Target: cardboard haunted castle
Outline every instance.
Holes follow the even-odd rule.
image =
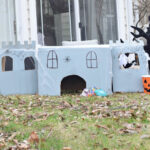
[[[30,44],[26,43],[22,45],[19,42],[17,45],[7,44],[3,44],[3,47],[0,51],[0,94],[3,95],[26,94],[34,94],[56,96],[61,95],[62,90],[82,90],[86,88],[96,87],[104,90],[108,94],[112,94],[112,92],[142,92],[143,88],[141,76],[149,73],[148,66],[148,61],[145,52],[143,48],[143,44],[116,43],[112,43],[108,45],[88,45],[52,47],[52,46],[37,48],[36,49],[34,43]]]

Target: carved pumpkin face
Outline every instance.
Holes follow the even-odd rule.
[[[150,76],[148,77],[142,77],[144,89],[144,93],[150,94]]]

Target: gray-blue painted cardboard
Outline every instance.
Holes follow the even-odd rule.
[[[112,46],[112,50],[113,70],[113,92],[143,92],[142,75],[147,75],[149,74],[148,67],[148,63],[147,58],[143,49],[143,47],[142,45],[128,44],[120,44]],[[139,69],[131,69],[133,68],[125,69],[121,69],[120,67],[119,58],[120,54],[124,54],[126,53],[135,53],[137,54],[139,59],[140,67]]]
[[[79,76],[86,81],[86,87],[88,88],[95,87],[103,89],[106,93],[111,94],[112,92],[112,58],[110,48],[109,46],[80,46],[76,47],[50,47],[40,48],[38,54],[38,85],[39,95],[49,95],[53,96],[60,95],[61,93],[61,82],[63,78],[71,75],[75,75]],[[58,68],[53,69],[49,68],[47,68],[47,57],[50,50],[54,50],[57,55],[58,59]],[[96,68],[87,68],[86,61],[87,54],[91,51],[92,51],[96,53],[97,57],[97,61],[98,67]],[[70,60],[71,61],[67,62],[66,63],[65,59],[69,56]]]
[[[5,95],[24,94],[35,94],[38,92],[37,85],[38,81],[37,80],[37,70],[25,70],[24,59],[31,56],[35,61],[36,67],[37,69],[37,63],[35,57],[35,50],[16,49],[12,49],[6,50],[8,49],[4,49],[0,51],[0,93],[1,95]],[[10,56],[13,60],[13,71],[8,71],[2,72],[2,57],[5,56]]]
[[[36,52],[35,49],[30,49],[23,48],[23,45],[20,46],[12,49],[8,49],[10,45],[0,50],[0,94],[4,95],[25,94],[33,94],[38,93],[41,95],[49,95],[53,96],[60,95],[61,91],[61,82],[63,78],[72,75],[78,75],[86,81],[86,87],[88,88],[95,87],[100,88],[107,92],[107,94],[112,94],[112,74],[113,76],[113,86],[114,92],[143,92],[143,87],[141,77],[143,75],[148,75],[148,65],[146,56],[142,46],[130,44],[115,44],[112,46],[103,46],[99,45],[95,46],[90,45],[88,46],[74,46],[50,47],[52,46],[39,48],[37,52],[38,56],[35,57]],[[131,69],[121,70],[119,63],[119,55],[122,53],[137,53],[139,58],[140,64],[140,69]],[[57,54],[58,62],[58,68],[53,69],[47,67],[47,58],[49,51],[53,51]],[[2,56],[9,56],[13,58],[13,71],[2,72]],[[87,68],[87,54],[91,51],[95,53],[97,58],[97,68]],[[24,59],[30,56],[34,58],[36,66],[35,70],[26,71],[24,64]],[[66,57],[70,59],[70,61],[66,61]]]

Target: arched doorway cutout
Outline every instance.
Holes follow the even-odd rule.
[[[61,94],[70,93],[79,93],[84,89],[86,88],[86,81],[82,78],[80,76],[74,75],[69,75],[71,76],[67,76],[62,79],[61,84]]]

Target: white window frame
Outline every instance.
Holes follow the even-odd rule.
[[[76,37],[76,41],[81,41],[81,29],[79,28],[80,18],[80,11],[79,4],[79,0],[74,0],[74,4],[75,16],[75,27]]]
[[[36,41],[37,43],[37,27],[36,10],[36,0],[13,0],[15,1],[16,15],[16,27],[17,41],[22,41],[20,42],[29,41]]]
[[[74,4],[75,16],[75,27],[76,41],[81,41],[81,31],[79,26],[80,20],[80,13],[79,4],[79,0],[74,0]],[[68,0],[69,12],[69,16],[70,20],[69,18],[70,22],[70,35],[71,39],[70,39],[72,42],[72,31],[71,20],[70,9],[71,11],[70,6],[70,0]],[[42,11],[43,13],[42,9],[43,11],[42,4],[43,0],[40,0],[40,2],[41,8],[40,6],[41,12],[41,20],[42,24],[41,22],[42,28],[42,35],[44,35],[43,24],[43,15]],[[45,44],[44,43],[44,39],[43,39],[42,43],[43,47]]]
[[[127,41],[131,41],[132,39],[132,35],[130,34],[131,28],[130,26],[133,25],[133,7],[132,0],[116,0],[117,16],[118,32],[118,39],[122,39]]]
[[[29,0],[31,1],[25,0],[13,0],[15,1],[16,13],[16,24],[17,28],[16,32],[17,36],[17,41],[36,41],[38,44],[37,27],[36,6],[36,0]],[[132,1],[130,0],[116,0],[117,21],[118,29],[118,39],[122,38],[124,40],[131,40],[132,38],[130,31],[131,30],[130,26],[133,25],[133,10]],[[75,25],[76,41],[81,41],[81,33],[79,25],[80,21],[80,17],[79,0],[74,0],[75,18]],[[28,19],[30,20],[30,24],[29,25]],[[27,11],[29,8],[29,12]]]

